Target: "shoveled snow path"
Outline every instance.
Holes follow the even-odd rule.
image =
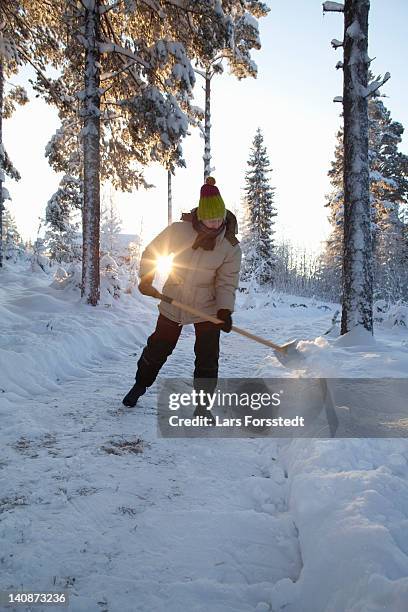
[[[120,411],[120,400],[132,381],[137,356],[123,355],[116,361],[105,361],[93,366],[86,377],[61,385],[60,392],[27,401],[10,412],[3,425],[5,448],[0,466],[7,470],[7,487],[1,493],[0,510],[3,514],[0,535],[2,542],[1,562],[3,588],[45,589],[68,588],[71,596],[70,610],[176,612],[187,610],[220,612],[268,610],[269,594],[274,583],[283,578],[298,579],[302,566],[296,528],[286,506],[287,480],[280,464],[278,442],[266,439],[158,439],[156,432],[156,395],[154,387],[145,395],[136,409]],[[221,376],[255,376],[257,366],[269,351],[234,334],[222,335]],[[163,370],[165,376],[191,376],[193,367],[193,327],[184,328],[178,347]],[[136,453],[138,438],[144,441],[143,453]],[[252,330],[262,334],[262,323]]]

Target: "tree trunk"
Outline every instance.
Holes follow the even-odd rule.
[[[84,168],[83,235],[82,293],[88,303],[94,306],[98,303],[100,292],[100,273],[99,269],[100,243],[100,95],[99,91],[100,77],[99,61],[100,55],[98,44],[100,27],[99,0],[88,0],[85,11],[85,36],[87,44],[85,66],[85,94],[84,105],[82,113],[84,121],[83,142]]]
[[[172,177],[171,172],[172,171],[168,170],[168,224],[169,226],[172,222]]]
[[[207,68],[205,79],[205,115],[204,138],[204,144],[205,142],[203,159],[204,161],[204,182],[211,173],[211,145],[210,141],[211,123],[211,73]]]
[[[3,219],[4,201],[3,192],[4,170],[4,162],[3,164],[4,156],[4,150],[2,136],[3,105],[4,84],[3,65],[2,59],[0,57],[0,268],[4,267],[3,266]]]
[[[373,330],[372,301],[373,297],[372,262],[372,243],[370,213],[368,143],[368,100],[366,91],[368,76],[368,17],[370,5],[369,0],[345,0],[344,13],[345,17],[344,30],[344,69],[343,103],[344,119],[344,237],[342,314],[341,335],[360,325],[372,333]]]

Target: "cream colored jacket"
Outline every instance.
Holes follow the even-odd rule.
[[[153,272],[158,257],[174,254],[172,269],[162,291],[166,295],[180,302],[194,307],[208,314],[216,316],[217,310],[224,309],[234,310],[235,296],[239,281],[239,275],[241,260],[241,249],[236,239],[231,242],[225,235],[225,229],[216,239],[214,250],[207,251],[202,248],[191,249],[198,234],[193,228],[191,221],[182,221],[173,223],[162,231],[146,248],[142,254],[140,266],[140,277]],[[161,314],[172,320],[181,324],[195,323],[205,320],[188,313],[162,300],[158,307]],[[228,214],[236,225],[236,220],[232,213]]]

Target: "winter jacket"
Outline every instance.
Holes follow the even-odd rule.
[[[233,313],[235,301],[235,295],[238,285],[241,260],[241,250],[236,236],[237,228],[236,217],[227,210],[226,227],[215,240],[214,250],[204,250],[203,248],[191,249],[198,234],[191,223],[191,213],[183,214],[182,221],[173,223],[161,232],[146,248],[142,254],[140,266],[140,277],[153,272],[158,257],[174,254],[172,269],[162,291],[166,295],[180,302],[198,309],[215,317],[218,309],[228,309]],[[195,323],[206,320],[190,314],[166,302],[161,301],[158,307],[161,314],[172,320],[181,324]]]

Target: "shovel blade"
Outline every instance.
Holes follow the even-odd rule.
[[[295,368],[300,367],[305,358],[301,352],[297,348],[298,340],[295,340],[282,345],[281,350],[274,350],[275,355],[281,364],[287,367]]]

